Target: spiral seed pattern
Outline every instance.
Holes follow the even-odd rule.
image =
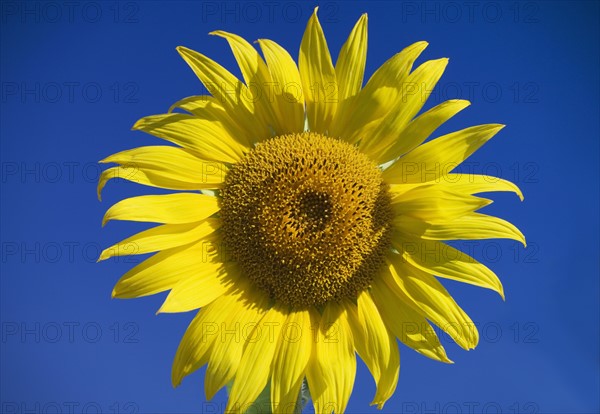
[[[368,157],[346,142],[319,134],[309,132],[276,137],[259,144],[228,172],[221,193],[221,213],[224,243],[245,276],[270,295],[274,300],[296,308],[321,305],[328,301],[356,297],[358,293],[367,288],[380,269],[390,245],[391,208],[389,195],[379,169]]]

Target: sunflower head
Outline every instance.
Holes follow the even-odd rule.
[[[389,193],[376,164],[347,142],[311,132],[275,137],[259,144],[228,173],[221,191],[221,213],[224,241],[240,266],[242,272],[275,301],[297,308],[322,305],[329,301],[347,298],[355,299],[360,292],[368,288],[384,261],[386,251],[390,248],[391,210]]]
[[[213,96],[192,96],[175,103],[166,114],[143,117],[133,127],[167,141],[172,145],[142,147],[120,152],[101,161],[117,164],[101,173],[98,191],[112,178],[120,177],[149,186],[179,191],[171,194],[134,197],[118,202],[107,211],[104,220],[144,221],[160,224],[103,250],[100,260],[119,255],[156,253],[126,273],[114,287],[114,297],[129,298],[170,291],[159,312],[182,312],[200,309],[184,334],[173,364],[173,384],[207,363],[205,390],[208,399],[227,384],[232,384],[227,410],[244,412],[261,393],[268,393],[273,413],[297,410],[299,391],[307,383],[316,412],[344,412],[352,390],[356,371],[356,352],[365,361],[378,387],[373,401],[380,409],[395,391],[399,370],[398,340],[429,358],[450,363],[431,323],[448,333],[463,349],[475,348],[479,337],[473,323],[437,279],[447,278],[504,293],[499,279],[489,268],[444,242],[457,239],[511,238],[526,243],[520,231],[509,222],[477,211],[492,202],[477,193],[509,190],[523,197],[516,185],[495,177],[451,172],[504,126],[493,124],[475,126],[430,139],[438,127],[469,105],[467,100],[449,100],[422,112],[425,101],[449,62],[444,58],[413,65],[428,43],[417,42],[390,58],[363,84],[367,45],[367,17],[363,14],[342,47],[334,66],[315,8],[302,40],[298,63],[277,43],[264,39],[257,41],[264,56],[240,36],[220,31],[211,33],[227,40],[240,67],[243,81],[204,55],[184,47],[177,49]],[[217,254],[220,247],[230,254]]]

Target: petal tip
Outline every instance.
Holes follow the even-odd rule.
[[[469,100],[465,99],[450,99],[446,102],[453,104],[457,104],[463,109],[471,105],[473,103]]]
[[[185,375],[182,371],[183,371],[181,367],[179,367],[180,364],[178,363],[179,359],[179,352],[175,357],[175,362],[174,360],[171,375],[171,381],[173,388],[177,388],[181,384],[182,380]]]
[[[131,130],[133,131],[136,131],[141,129],[141,120],[139,120],[135,122],[133,126],[132,124]]]
[[[382,401],[375,401],[375,400],[370,403],[370,406],[377,406],[377,407],[378,410],[382,410],[384,406],[385,402],[386,401],[380,402]]]
[[[170,293],[157,311],[156,311],[155,315],[158,315],[164,313],[169,313],[168,309],[168,305]]]
[[[230,34],[224,31],[220,30],[215,30],[208,33],[208,35],[212,36],[216,36],[224,38],[227,38],[229,34],[229,36],[231,36]]]
[[[113,256],[111,252],[115,249],[113,247],[109,247],[101,252],[101,253],[97,260],[97,263],[108,259]]]
[[[192,51],[192,50],[184,46],[178,46],[177,45],[176,50],[184,59],[188,58]]]

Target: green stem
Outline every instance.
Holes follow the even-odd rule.
[[[251,413],[272,414],[270,396],[271,388],[269,382],[254,402],[250,406],[246,407],[246,412]],[[301,414],[303,409],[310,400],[310,395],[306,379],[304,379],[301,387],[294,412],[294,414]],[[232,383],[230,382],[227,386],[227,392],[230,393]]]

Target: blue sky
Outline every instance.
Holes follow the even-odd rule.
[[[450,64],[425,108],[450,98],[469,99],[473,105],[440,129],[439,134],[482,123],[504,123],[508,127],[468,160],[463,169],[505,177],[520,186],[526,196],[523,204],[512,194],[497,194],[487,211],[514,222],[527,236],[528,249],[506,240],[457,244],[488,264],[503,279],[506,302],[492,292],[445,281],[445,285],[482,330],[479,348],[467,353],[441,335],[453,365],[436,364],[401,345],[401,373],[397,391],[382,412],[425,413],[590,413],[599,411],[599,108],[599,2],[504,2],[232,2],[5,2],[0,3],[1,137],[1,187],[0,396],[1,412],[217,413],[227,397],[223,390],[208,404],[203,397],[203,370],[187,378],[177,390],[170,386],[170,369],[175,350],[192,314],[154,315],[165,295],[129,301],[109,299],[112,287],[120,275],[142,259],[134,256],[95,264],[100,250],[144,226],[117,222],[100,229],[102,215],[111,204],[125,197],[157,191],[118,181],[108,184],[102,204],[96,199],[97,161],[116,151],[161,142],[129,128],[142,116],[165,112],[175,100],[205,91],[175,50],[179,44],[198,50],[239,74],[225,41],[206,34],[220,28],[253,40],[270,37],[296,56],[307,19],[316,3],[332,55],[336,55],[356,20],[366,11],[369,16],[368,76],[389,57],[415,41],[427,40],[430,45],[419,60],[450,57]],[[360,364],[349,413],[376,412],[369,406],[375,387],[364,365]]]

